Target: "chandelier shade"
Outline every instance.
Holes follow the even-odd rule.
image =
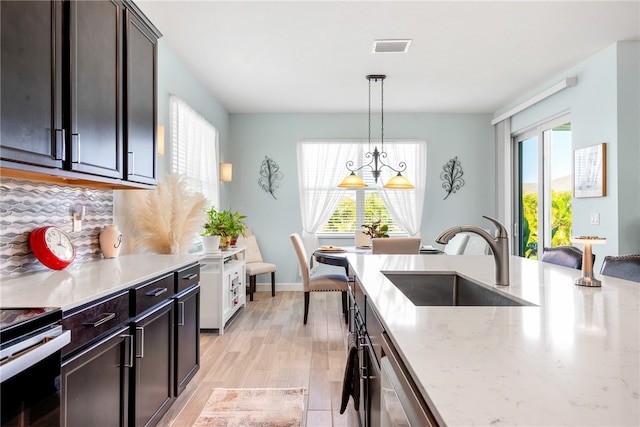
[[[401,172],[405,171],[407,167],[406,163],[400,162],[397,169],[383,161],[387,158],[387,154],[384,150],[384,80],[387,75],[367,75],[366,77],[369,82],[368,129],[368,151],[364,157],[371,160],[366,164],[359,167],[354,167],[354,162],[350,159],[346,164],[346,169],[351,172],[337,187],[351,189],[356,189],[369,187],[360,176],[355,173],[366,168],[370,168],[375,184],[380,176],[382,168],[386,167],[397,173],[384,186],[384,188],[391,189],[413,189],[414,187],[406,177],[402,176]],[[375,145],[373,151],[371,151],[371,81],[377,82],[381,81],[381,126],[380,151]]]

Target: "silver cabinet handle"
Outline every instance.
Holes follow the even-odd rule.
[[[133,344],[133,336],[129,334],[125,334],[120,336],[125,339],[126,345],[128,345],[128,363],[125,362],[124,366],[127,367],[132,368],[133,366],[134,355],[133,352],[134,345]]]
[[[56,160],[64,160],[65,135],[65,129],[55,129],[55,132],[53,144],[53,158]]]
[[[167,292],[168,289],[166,288],[157,288],[150,291],[146,292],[146,295],[156,297],[163,294]]]
[[[128,168],[127,168],[129,176],[130,175],[135,175],[135,153],[131,151],[132,152],[128,152],[128,156],[130,157],[130,161],[128,158]]]
[[[185,303],[183,302],[178,302],[178,306],[179,316],[180,319],[178,323],[178,326],[184,326],[185,324],[185,308],[184,310]]]
[[[190,280],[195,278],[199,275],[196,273],[195,273],[182,277],[182,280]]]
[[[95,328],[115,318],[116,317],[116,313],[103,313],[99,319],[92,323],[91,322],[87,323],[84,323],[85,326],[91,326]]]
[[[80,161],[80,135],[76,133],[72,133],[71,136],[71,149],[72,147],[71,162],[74,163],[79,163]]]
[[[139,346],[140,350],[140,354],[136,354],[136,358],[144,358],[144,327],[136,327],[136,337],[138,341],[140,344]]]

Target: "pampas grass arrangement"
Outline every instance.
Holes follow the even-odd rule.
[[[167,176],[165,181],[159,184],[155,190],[147,191],[130,191],[125,194],[128,210],[127,217],[132,235],[129,240],[131,253],[145,248],[149,252],[164,254],[176,254],[182,252],[186,252],[193,246],[195,237],[202,231],[203,224],[206,220],[205,206],[209,203],[203,194],[191,192],[187,189],[186,179],[182,176],[173,174]]]

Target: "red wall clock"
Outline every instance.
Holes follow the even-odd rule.
[[[30,234],[29,239],[31,250],[39,261],[48,268],[59,270],[66,268],[75,259],[76,253],[75,247],[67,234],[59,228],[54,226],[45,226],[33,230]]]

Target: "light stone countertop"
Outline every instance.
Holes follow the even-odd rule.
[[[356,255],[348,254],[348,258],[368,297],[439,423],[451,426],[557,426],[640,426],[640,283],[596,275],[602,282],[602,288],[585,288],[573,285],[574,278],[581,276],[581,271],[516,257],[510,257],[510,287],[496,287],[493,256]],[[381,272],[454,272],[536,305],[525,307],[415,307]]]
[[[74,264],[63,270],[57,271],[52,270],[27,274],[11,279],[3,279],[0,285],[0,308],[11,308],[60,307],[64,311],[68,310],[170,272],[198,261],[202,258],[203,254],[160,255],[156,253],[155,254],[128,255],[110,259],[104,259]]]

